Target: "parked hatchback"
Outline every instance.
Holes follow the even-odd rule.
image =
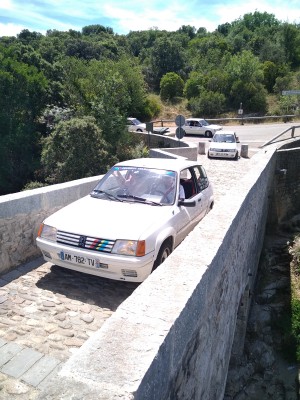
[[[213,206],[213,190],[204,168],[196,162],[184,160],[146,158],[125,161],[117,164],[108,171],[90,194],[68,205],[47,218],[41,225],[37,239],[37,245],[41,250],[45,260],[62,267],[111,279],[138,282],[145,280],[152,270],[162,263]]]
[[[127,123],[128,131],[131,132],[146,132],[146,124],[141,122],[136,118],[130,117],[128,118],[127,119]]]
[[[218,125],[210,124],[205,119],[195,118],[188,118],[190,119],[186,119],[183,128],[186,134],[192,134],[203,135],[206,137],[213,137],[214,134],[218,131],[223,130],[222,126]]]
[[[207,154],[208,158],[214,158],[212,157],[221,158],[229,158],[233,159],[238,160],[239,155],[239,151],[238,146],[239,140],[234,131],[224,131],[221,133],[216,133],[213,138],[210,142]]]

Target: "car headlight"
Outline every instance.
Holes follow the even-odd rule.
[[[226,151],[231,152],[235,152],[237,150],[233,149],[229,149]]]
[[[124,240],[117,240],[112,250],[112,253],[117,254],[123,255],[136,256],[140,257],[145,255],[145,241]]]
[[[52,241],[56,241],[57,229],[51,226],[50,226],[43,223],[40,226],[38,234],[38,237],[40,237],[44,239]]]
[[[213,151],[221,151],[219,149],[215,148],[211,148],[208,150]]]

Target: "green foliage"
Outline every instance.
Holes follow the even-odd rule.
[[[179,74],[183,70],[185,62],[184,61],[184,54],[181,42],[170,38],[166,35],[157,39],[154,44],[151,51],[150,62],[151,68],[153,72],[153,77],[152,82],[148,83],[152,85],[154,89],[158,89],[160,81],[163,76],[169,72],[173,72]]]
[[[188,103],[188,108],[191,112],[193,116],[198,117],[214,117],[219,114],[220,114],[224,111],[225,107],[226,100],[224,94],[216,92],[206,91],[202,91],[200,97],[195,97],[190,99]]]
[[[172,33],[154,28],[144,31],[132,31],[127,35],[116,35],[111,28],[100,25],[84,26],[81,32],[73,30],[66,31],[50,30],[44,35],[24,29],[15,37],[0,37],[0,133],[1,137],[0,160],[0,195],[19,190],[28,182],[43,175],[40,164],[40,138],[53,131],[59,119],[91,116],[102,133],[102,138],[111,145],[106,150],[113,157],[123,157],[120,144],[124,139],[123,135],[126,130],[126,117],[134,116],[144,121],[157,118],[164,108],[162,101],[174,104],[178,97],[185,96],[190,111],[195,115],[212,117],[227,111],[237,110],[242,102],[245,113],[267,113],[266,93],[274,93],[277,103],[271,106],[280,113],[293,113],[299,106],[298,98],[281,98],[281,90],[298,89],[300,81],[300,25],[278,21],[272,14],[256,12],[246,14],[231,23],[221,24],[216,31],[209,33],[203,26],[197,30],[189,25],[184,25]],[[60,110],[53,121],[52,110]],[[143,153],[143,149],[137,149],[137,154]],[[130,155],[125,145],[125,154]],[[157,97],[160,89],[161,99]]]
[[[275,83],[276,79],[278,75],[278,69],[275,63],[270,61],[266,61],[263,65],[264,80],[264,84],[269,93],[272,93]]]
[[[35,181],[31,181],[27,183],[22,190],[22,191],[31,190],[44,187],[46,186],[46,184],[42,182]]]
[[[279,98],[278,105],[278,115],[294,114],[299,106],[300,100],[299,96],[282,96]]]
[[[145,118],[150,120],[156,117],[158,117],[161,112],[162,108],[162,104],[160,99],[157,95],[151,94],[149,94],[146,98],[143,113],[145,117]]]
[[[149,155],[149,151],[143,140],[139,136],[134,133],[126,132],[119,141],[117,147],[116,151],[116,155],[120,161],[137,158],[148,157]]]
[[[203,87],[204,83],[203,78],[203,74],[195,72],[191,73],[190,77],[186,82],[184,88],[184,92],[183,92],[185,96],[188,100],[192,98],[197,97],[200,95],[201,89]]]
[[[160,82],[160,95],[163,101],[164,100],[172,100],[176,98],[177,97],[182,97],[183,93],[184,83],[182,78],[177,74],[173,72],[169,72],[163,76]]]
[[[1,89],[0,104],[0,139],[1,143],[0,150],[0,195],[19,191],[27,180],[33,177],[34,172],[39,166],[39,139],[40,135],[37,131],[37,118],[42,109],[45,105],[47,98],[47,81],[42,73],[39,73],[35,67],[26,65],[8,57],[9,58],[3,58],[0,64],[0,85]]]
[[[230,90],[228,101],[229,106],[235,109],[238,109],[241,102],[243,103],[243,108],[248,112],[255,112],[265,113],[267,109],[266,91],[262,83],[264,77],[262,67],[257,57],[256,57],[249,51],[244,51],[239,55],[233,56],[230,61],[226,66],[225,71],[227,73]]]
[[[109,167],[117,160],[109,154],[109,146],[103,138],[101,131],[96,124],[95,118],[87,117],[81,118],[74,118],[68,121],[64,121],[60,122],[51,134],[43,140],[42,156],[41,160],[44,167],[45,177],[45,181],[50,184],[63,182],[101,174],[106,172]]]

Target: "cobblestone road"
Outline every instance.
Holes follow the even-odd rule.
[[[112,281],[57,267],[45,262],[41,258],[0,276],[0,400],[28,400],[35,399],[49,377],[59,369],[62,365],[104,322],[116,309],[134,290],[138,285],[133,283]],[[249,160],[242,158],[238,161],[224,160],[208,160],[205,155],[199,155],[199,160],[204,166],[214,186],[215,198],[216,203],[248,170]]]

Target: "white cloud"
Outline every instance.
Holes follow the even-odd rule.
[[[106,2],[97,0],[88,0],[84,2],[77,0],[42,0],[36,1],[28,0],[24,3],[20,0],[0,0],[0,36],[14,35],[24,29],[45,33],[49,29],[57,29],[63,31],[71,29],[80,30],[85,26],[93,24],[100,24],[111,27],[116,33],[126,34],[130,31],[146,30],[152,28],[164,29],[170,31],[178,30],[182,25],[190,25],[196,28],[204,27],[209,31],[215,30],[219,24],[230,23],[248,13],[252,13],[256,11],[267,12],[274,15],[278,20],[293,23],[299,23],[299,0],[242,0],[213,0],[209,2],[202,0],[191,0],[187,1],[177,0],[150,0],[139,0],[139,2],[131,0],[111,0]]]
[[[11,23],[6,24],[0,23],[0,36],[15,36],[20,33],[21,30],[26,29],[24,26]]]

